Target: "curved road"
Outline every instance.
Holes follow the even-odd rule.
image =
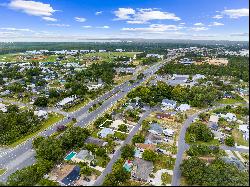
[[[221,105],[211,107],[207,109],[200,111],[193,115],[188,118],[184,123],[181,129],[178,142],[178,151],[176,156],[176,160],[172,179],[171,186],[179,186],[180,184],[181,173],[180,169],[180,165],[181,165],[184,152],[189,148],[189,146],[185,141],[185,136],[187,128],[189,127],[192,122],[200,113],[205,112],[209,110],[212,110],[226,106],[228,104],[219,104]],[[238,148],[225,146],[220,146],[221,149],[227,150],[231,150],[243,152],[249,152],[249,150],[247,149]]]

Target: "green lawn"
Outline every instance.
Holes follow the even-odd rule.
[[[91,99],[87,99],[82,102],[71,107],[67,109],[64,109],[64,111],[68,112],[72,112],[76,111],[81,108],[85,106],[90,100]]]
[[[170,184],[171,184],[172,178],[172,176],[167,173],[163,173],[161,177],[161,178],[163,185]]]
[[[109,162],[110,160],[110,158],[109,157],[105,158],[97,156],[96,157],[96,162],[97,160],[96,165],[104,168],[105,168]]]
[[[187,183],[186,179],[183,177],[181,177],[180,180],[180,186],[189,186]]]
[[[232,132],[232,137],[233,137],[235,141],[238,145],[249,146],[249,142],[245,140],[244,139],[242,133],[238,130],[237,129],[233,129]]]
[[[219,140],[214,139],[208,142],[197,141],[189,144],[201,144],[209,146],[213,146],[211,145],[215,146],[219,146],[220,145]]]
[[[0,168],[0,176],[5,173],[6,169],[4,169]]]
[[[120,186],[146,186],[145,183],[137,181],[131,180],[127,180],[129,181],[124,182],[121,184],[118,185]]]
[[[163,155],[159,155],[158,154],[157,159],[154,163],[154,167],[153,171],[154,173],[161,169],[167,169],[172,170],[174,169],[175,161],[177,159],[170,157],[172,156]]]
[[[50,114],[48,119],[42,123],[42,125],[40,129],[40,130],[37,131],[26,136],[11,144],[9,147],[14,147],[22,143],[30,138],[31,138],[36,135],[40,132],[41,132],[55,123],[63,119],[64,117],[63,115],[54,113],[52,114]]]
[[[220,104],[232,104],[242,102],[243,103],[246,101],[242,100],[232,99],[228,98],[230,99],[222,99],[218,101]]]

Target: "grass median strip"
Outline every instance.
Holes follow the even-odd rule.
[[[6,172],[6,169],[0,168],[0,176]]]
[[[41,128],[37,131],[27,135],[27,136],[24,137],[15,142],[8,146],[11,147],[15,147],[20,144],[22,143],[30,138],[31,138],[41,132],[55,123],[63,119],[64,117],[63,115],[55,113],[51,113],[53,114],[50,114],[48,119],[46,121],[42,122]]]

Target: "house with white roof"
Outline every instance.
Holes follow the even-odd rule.
[[[219,119],[220,118],[216,115],[211,115],[209,119],[209,122],[218,123]]]
[[[190,105],[186,104],[182,104],[175,109],[178,111],[179,111],[183,112],[189,110],[191,108]]]
[[[48,112],[44,110],[37,110],[39,111],[34,111],[34,115],[38,116],[38,118],[43,119],[47,119],[48,117]]]
[[[66,105],[66,104],[70,104],[78,97],[74,96],[72,96],[70,97],[64,98],[63,100],[57,103],[57,106],[62,107]]]
[[[116,52],[123,52],[123,49],[115,49]]]
[[[5,104],[1,103],[0,104],[0,111],[5,112],[3,113],[7,112],[7,108]]]
[[[174,134],[174,130],[170,129],[164,129],[163,132],[164,135],[167,136],[172,137]]]
[[[167,99],[163,99],[161,104],[162,104],[163,107],[167,109],[174,109],[175,108],[177,103],[175,102],[177,101]]]
[[[193,61],[188,58],[184,58],[180,60],[180,63],[184,65],[189,65],[193,64]]]
[[[113,135],[114,133],[114,131],[110,128],[103,128],[98,134],[98,136],[102,138],[106,138],[109,134]]]
[[[80,53],[89,53],[91,51],[87,50],[80,50]]]
[[[156,58],[163,59],[164,55],[154,54],[148,54],[147,53],[146,58],[152,57]]]

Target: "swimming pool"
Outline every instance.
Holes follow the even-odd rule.
[[[71,152],[64,158],[66,159],[63,159],[68,161],[72,159],[77,153],[75,152]]]

